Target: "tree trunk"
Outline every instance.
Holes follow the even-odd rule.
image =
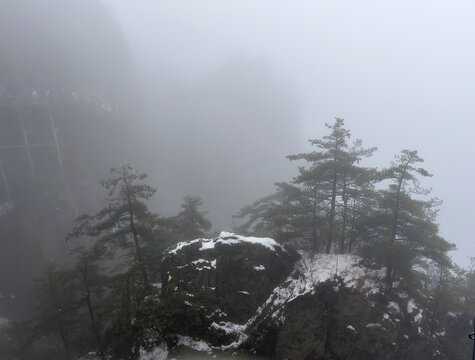
[[[90,320],[91,318],[92,329],[99,345],[101,342],[101,338],[95,318],[92,304],[91,299],[91,291],[88,279],[88,266],[87,259],[85,255],[83,255],[83,279],[84,285],[86,289],[86,295],[85,299],[87,304]]]
[[[124,178],[124,183],[126,188],[127,200],[128,204],[129,216],[130,228],[132,232],[134,244],[136,255],[136,260],[139,266],[142,273],[145,288],[148,289],[149,285],[148,277],[146,271],[145,264],[140,247],[138,236],[136,228],[134,221],[134,214],[130,191],[129,186],[125,177]]]
[[[331,204],[329,224],[329,232],[325,250],[326,254],[330,253],[335,233],[335,212],[336,208],[337,176],[337,172],[335,168],[336,167],[337,157],[338,146],[336,144],[335,149],[335,153],[333,163],[333,174],[332,185]]]
[[[356,206],[355,204],[356,202],[354,198],[353,197],[352,212],[351,222],[350,237],[348,247],[348,252],[350,252],[351,253],[355,235],[354,233],[355,223],[355,217],[356,219],[355,212]]]
[[[345,174],[342,193],[343,203],[342,227],[341,231],[339,249],[339,253],[342,254],[344,253],[346,231],[347,221],[348,196],[346,193],[347,189],[346,179],[346,175]]]
[[[319,249],[317,235],[317,215],[316,217],[317,205],[318,201],[317,200],[317,191],[315,187],[314,188],[314,205],[312,211],[312,239],[313,249],[315,253],[320,250]]]
[[[393,284],[393,268],[392,264],[393,262],[392,257],[392,253],[394,248],[397,235],[398,227],[399,227],[400,197],[402,189],[403,182],[404,182],[408,164],[406,164],[398,180],[398,186],[396,192],[396,202],[394,210],[394,214],[393,223],[391,228],[391,232],[388,255],[386,270],[386,280],[388,289],[391,291]]]
[[[434,295],[435,300],[430,323],[430,336],[432,337],[433,333],[434,335],[436,318],[440,302],[440,296],[443,278],[443,270],[441,265],[440,269],[440,273],[435,296]]]

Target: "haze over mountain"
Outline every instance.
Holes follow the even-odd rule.
[[[419,150],[427,168],[435,176],[425,182],[444,202],[439,219],[442,234],[456,244],[460,251],[453,253],[458,263],[469,265],[468,256],[475,254],[475,248],[470,221],[466,217],[475,198],[475,193],[461,190],[459,183],[465,183],[475,175],[470,163],[474,153],[472,143],[475,92],[474,71],[475,54],[473,43],[475,4],[466,0],[428,2],[407,0],[396,2],[354,1],[325,2],[303,1],[221,1],[207,0],[198,2],[139,0],[132,3],[126,0],[107,0],[107,4],[114,12],[122,25],[138,65],[144,70],[153,67],[164,68],[167,75],[185,81],[191,81],[217,68],[237,54],[250,59],[263,59],[271,66],[276,77],[290,82],[300,108],[299,115],[292,119],[294,126],[300,126],[300,146],[308,150],[307,138],[316,138],[325,132],[324,123],[331,123],[334,117],[344,117],[355,137],[363,139],[368,146],[377,146],[380,151],[369,161],[379,166],[387,166],[387,160],[404,148]]]
[[[456,267],[450,258],[457,244],[456,262],[466,267],[475,251],[470,215],[475,196],[467,184],[472,177],[475,55],[473,44],[475,5],[465,0],[445,1],[354,2],[347,0],[332,2],[269,0],[190,1],[122,0],[0,0],[0,360],[163,360],[174,358],[235,358],[315,360],[465,359],[473,344],[466,336],[473,326],[475,303],[475,257],[467,269]]]

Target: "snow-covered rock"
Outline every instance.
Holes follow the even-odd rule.
[[[344,286],[348,288],[355,289],[367,294],[375,294],[379,292],[383,286],[382,281],[384,277],[385,269],[383,268],[376,270],[369,269],[360,264],[363,262],[361,257],[354,255],[322,254],[311,256],[305,253],[301,253],[301,258],[295,265],[294,272],[281,284],[274,289],[272,293],[266,301],[258,310],[257,314],[259,315],[264,311],[271,314],[273,318],[277,319],[281,316],[286,304],[301,296],[308,294],[314,294],[317,285],[332,279],[341,278]],[[337,287],[334,291],[338,291]]]
[[[350,254],[324,254],[310,255],[289,250],[269,238],[246,237],[224,232],[214,239],[198,239],[178,244],[168,251],[162,260],[162,294],[174,307],[181,326],[176,339],[176,348],[209,353],[244,348],[264,357],[275,358],[301,359],[314,352],[318,354],[325,348],[325,337],[328,331],[343,358],[376,359],[394,348],[399,326],[406,326],[405,331],[413,337],[420,335],[424,312],[414,299],[397,286],[389,296],[385,289],[385,268],[367,264],[362,257]],[[378,347],[372,348],[372,339],[376,339]],[[170,349],[172,357],[174,348]]]
[[[183,323],[187,325],[180,332],[179,345],[193,348],[191,340],[199,341],[192,336],[200,334],[201,339],[212,349],[226,350],[238,348],[247,338],[246,331],[248,322],[255,314],[259,306],[266,301],[275,287],[288,277],[293,270],[293,266],[299,257],[295,251],[286,249],[274,240],[269,238],[246,237],[223,231],[218,237],[211,239],[198,239],[179,243],[166,253],[162,260],[162,294],[178,307],[182,307]],[[202,320],[196,321],[185,317],[192,313]]]
[[[283,250],[282,246],[274,240],[270,238],[247,237],[238,235],[233,233],[222,231],[218,237],[210,239],[206,239],[202,238],[186,242],[181,242],[176,245],[173,249],[169,250],[169,254],[176,254],[185,247],[198,243],[202,246],[198,249],[202,251],[214,249],[217,244],[230,245],[241,243],[255,244],[258,245],[263,246],[273,251],[277,249]]]
[[[168,351],[167,346],[163,344],[163,345],[157,347],[150,351],[149,352],[142,349],[140,349],[140,355],[139,360],[167,360],[168,358]]]

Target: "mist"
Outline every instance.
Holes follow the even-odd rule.
[[[130,4],[126,1],[107,1],[121,23],[143,77],[150,80],[150,74],[161,70],[164,77],[192,83],[239,57],[267,64],[277,80],[283,83],[298,108],[287,120],[299,133],[298,147],[289,136],[287,155],[310,147],[305,140],[319,137],[325,130],[324,124],[332,121],[334,117],[344,117],[355,138],[362,138],[367,146],[375,146],[379,149],[370,161],[371,165],[385,167],[391,158],[403,148],[417,149],[425,161],[426,168],[435,176],[422,185],[433,189],[432,195],[444,200],[439,216],[440,230],[443,236],[457,244],[458,251],[452,254],[459,264],[468,265],[468,255],[475,253],[475,244],[471,237],[471,227],[465,219],[474,196],[471,192],[460,193],[458,183],[474,175],[470,163],[473,152],[471,141],[471,125],[475,110],[471,100],[475,92],[473,81],[475,53],[471,36],[475,29],[471,20],[475,10],[475,6],[466,0],[448,4],[440,0],[429,4],[423,1],[381,2],[367,1],[358,3],[343,1],[334,3],[303,1],[297,3],[261,1],[257,2],[237,1],[226,2],[206,1],[198,3],[176,2],[158,2],[143,0]],[[281,173],[269,176],[269,183],[282,180]],[[168,118],[157,116],[155,121],[166,126]],[[274,129],[269,128],[262,136],[272,139]],[[280,169],[287,167],[285,159],[281,158]]]
[[[285,156],[299,148],[299,127],[294,125],[299,116],[299,107],[291,88],[276,77],[269,63],[237,56],[229,59],[217,69],[208,72],[192,81],[181,80],[156,71],[147,79],[149,92],[149,121],[144,127],[141,142],[147,154],[141,158],[158,187],[158,208],[167,211],[177,211],[182,197],[189,194],[201,196],[211,219],[217,230],[233,228],[233,217],[241,207],[273,191],[273,182],[289,179],[292,169]]]
[[[120,0],[0,0],[0,353],[11,359],[144,359],[194,356],[307,359],[327,358],[380,359],[383,353],[404,359],[433,351],[443,358],[462,358],[469,346],[460,340],[473,316],[475,247],[470,214],[475,195],[467,186],[475,174],[472,164],[475,109],[475,43],[475,3],[468,1],[353,1],[213,0],[192,1]]]

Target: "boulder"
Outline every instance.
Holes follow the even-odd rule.
[[[218,237],[211,239],[198,239],[178,244],[163,257],[161,266],[162,282],[162,298],[177,310],[173,316],[183,318],[180,322],[180,334],[186,336],[198,336],[215,346],[223,346],[244,341],[246,324],[255,315],[258,308],[270,295],[276,286],[288,277],[293,270],[294,265],[299,258],[297,252],[285,248],[272,239],[240,236],[232,233],[222,232]]]

